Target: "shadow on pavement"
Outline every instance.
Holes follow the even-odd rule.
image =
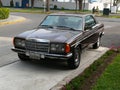
[[[47,70],[48,68],[49,70],[71,70],[68,68],[66,61],[63,61],[63,60],[61,61],[61,60],[53,60],[53,59],[49,59],[49,60],[48,59],[42,59],[42,60],[29,60],[29,61],[21,61],[21,63],[20,63],[21,67],[24,67],[25,66],[25,68],[28,66],[28,67],[30,67],[30,69],[32,68],[32,69],[37,69],[37,70],[40,69],[40,70],[45,70],[45,69]],[[21,65],[22,64],[22,65]]]

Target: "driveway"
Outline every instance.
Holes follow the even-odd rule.
[[[96,50],[90,49],[85,50],[85,52],[83,52],[82,57],[81,63],[78,69],[74,70],[72,70],[68,69],[66,63],[64,62],[57,62],[57,60],[51,60],[35,61],[31,61],[23,62],[18,59],[16,53],[12,52],[10,49],[12,46],[12,38],[0,37],[0,74],[0,90],[48,90],[54,86],[62,80],[63,80],[67,82],[68,81],[72,78],[80,73],[87,67],[95,60],[108,50],[107,48],[100,47],[100,48]],[[4,42],[4,46],[3,44]]]

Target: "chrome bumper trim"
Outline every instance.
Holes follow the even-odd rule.
[[[45,55],[46,58],[53,58],[57,59],[55,58],[62,59],[70,59],[68,58],[72,57],[72,53],[68,53],[67,55],[53,54],[44,53],[40,52],[37,53]],[[22,54],[26,54],[27,51],[22,49],[18,49],[13,47],[14,48],[11,48],[12,51]]]

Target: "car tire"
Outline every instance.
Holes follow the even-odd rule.
[[[18,54],[18,56],[21,61],[25,61],[29,60],[29,57],[24,54]]]
[[[93,49],[98,49],[100,46],[101,42],[101,38],[99,37],[97,40],[97,42],[93,44]]]
[[[81,58],[81,51],[79,47],[75,47],[77,48],[74,48],[73,52],[73,56],[69,59],[68,58],[68,62],[67,62],[70,69],[75,69],[79,66]]]

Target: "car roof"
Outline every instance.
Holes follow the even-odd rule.
[[[63,16],[61,15],[66,16],[75,16],[84,17],[90,15],[94,16],[91,14],[72,14],[60,13],[53,13],[48,15],[59,15]]]

